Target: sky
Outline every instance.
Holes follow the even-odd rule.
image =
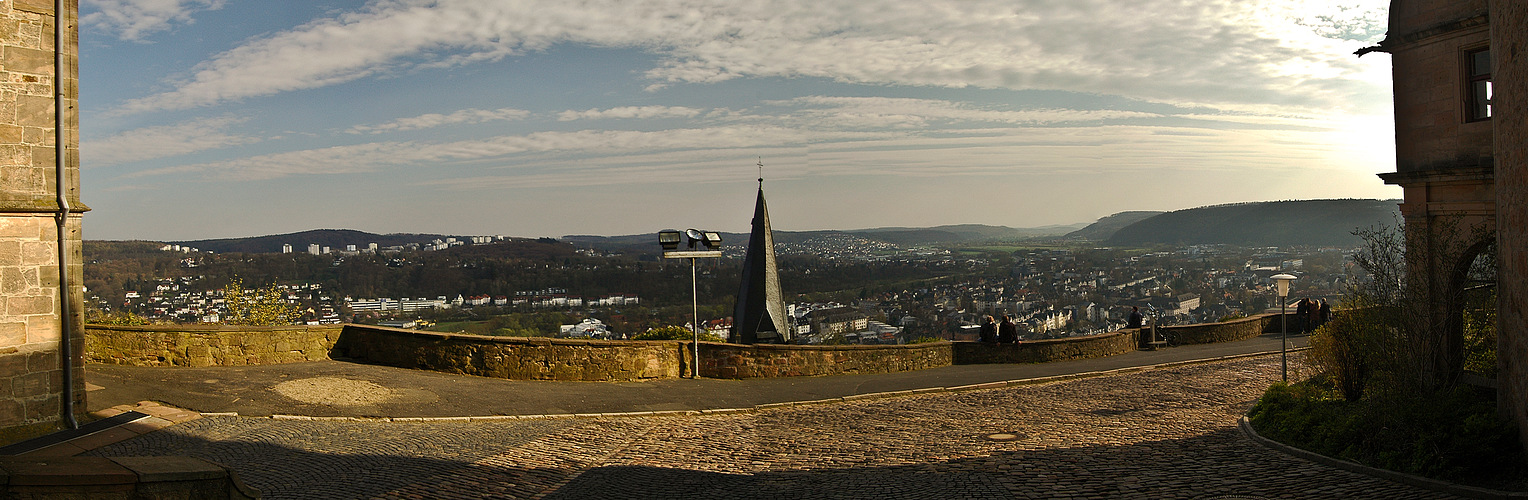
[[[321,229],[524,237],[639,234],[668,228],[747,232],[761,172],[775,230],[804,230],[980,224],[1026,227],[1082,223],[1127,210],[1170,210],[1248,201],[1401,197],[1374,175],[1395,170],[1388,54],[1352,55],[1383,38],[1388,0],[439,0],[271,0],[81,0],[80,136],[85,239],[170,241],[255,236]]]

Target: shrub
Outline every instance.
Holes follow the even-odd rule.
[[[938,342],[942,340],[938,338],[927,336],[921,336],[908,341],[908,344],[916,344]]]
[[[631,340],[683,340],[688,341],[694,339],[694,335],[686,326],[669,326],[654,328],[642,333],[633,336]],[[710,342],[725,342],[725,340],[715,335],[705,332],[699,333],[699,340]]]
[[[1402,397],[1351,402],[1339,396],[1335,381],[1327,376],[1292,385],[1277,383],[1268,389],[1249,414],[1249,422],[1265,437],[1313,452],[1391,470],[1452,481],[1483,482],[1528,478],[1528,464],[1518,443],[1515,424],[1496,414],[1491,392],[1465,386],[1435,393],[1416,393]]]

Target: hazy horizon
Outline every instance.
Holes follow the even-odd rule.
[[[1126,210],[1168,211],[1223,203],[1332,198],[1398,199],[1401,191],[1374,176],[1395,169],[1388,54],[1351,55],[1383,37],[1388,1],[1177,0],[1052,2],[997,0],[844,2],[600,1],[582,3],[400,0],[251,3],[214,0],[83,0],[81,7],[81,176],[85,239],[181,241],[283,234],[328,227],[374,232],[533,236],[638,234],[665,227],[747,230],[761,159],[773,225],[790,231],[973,224],[1026,228],[1083,223]]]

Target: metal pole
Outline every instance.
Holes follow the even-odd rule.
[[[1286,296],[1280,296],[1281,314],[1281,354],[1282,376],[1284,383],[1288,382],[1287,345],[1287,331]]]
[[[698,334],[700,326],[698,319],[698,291],[696,267],[696,258],[691,256],[690,260],[692,265],[692,323],[693,345],[692,378],[698,378],[698,366],[699,362],[698,349]]]
[[[69,215],[71,211],[66,190],[67,144],[66,82],[65,63],[66,32],[65,1],[55,0],[54,5],[55,22],[54,31],[54,73],[53,83],[54,97],[55,161],[57,209],[57,244],[60,303],[60,348],[63,421],[69,429],[77,429],[79,425],[74,415],[74,348],[71,337],[74,333],[72,319],[76,312],[71,309],[72,299],[69,271],[70,266],[67,228]]]

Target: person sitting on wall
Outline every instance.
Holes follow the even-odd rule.
[[[979,335],[979,341],[985,343],[991,343],[997,341],[997,327],[991,315],[985,315],[980,326]]]
[[[998,328],[998,343],[1013,343],[1017,341],[1017,331],[1016,326],[1009,315],[1003,314],[1001,323]]]
[[[1132,306],[1132,310],[1127,319],[1127,323],[1126,328],[1137,329],[1141,328],[1143,323],[1143,316],[1140,312],[1138,307]]]

